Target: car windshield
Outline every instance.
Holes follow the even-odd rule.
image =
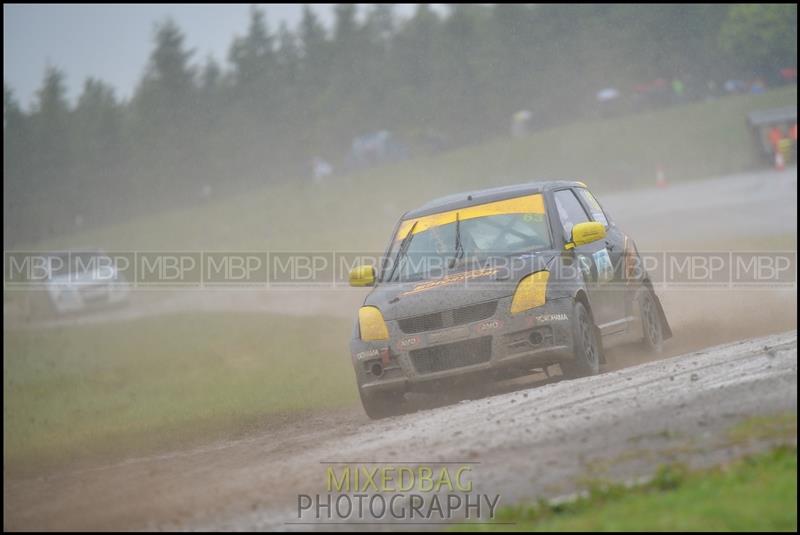
[[[397,265],[396,269],[387,269],[387,281],[411,281],[439,277],[449,269],[457,270],[491,258],[522,254],[550,247],[550,236],[541,193],[509,200],[494,202],[402,221],[399,227],[388,256],[391,266]],[[399,249],[403,239],[413,234],[403,253]]]

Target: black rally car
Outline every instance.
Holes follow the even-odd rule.
[[[379,418],[404,412],[405,392],[438,390],[457,380],[506,378],[526,374],[558,364],[564,376],[575,377],[597,374],[604,359],[603,349],[624,342],[642,342],[645,350],[660,351],[671,330],[632,239],[620,230],[582,182],[550,181],[464,193],[438,199],[405,214],[397,224],[385,254],[378,266],[358,266],[349,273],[352,286],[374,286],[359,310],[350,347],[362,404],[370,417]]]

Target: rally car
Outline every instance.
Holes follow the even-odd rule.
[[[658,352],[672,332],[632,238],[623,233],[582,182],[550,181],[464,193],[441,198],[403,215],[393,231],[389,246],[379,263],[354,267],[348,275],[352,286],[374,286],[358,312],[350,348],[362,405],[370,418],[382,418],[406,411],[405,392],[438,390],[453,382],[505,378],[528,374],[557,364],[566,378],[597,374],[605,360],[604,349],[622,342],[640,342],[645,350]]]
[[[40,316],[80,313],[102,308],[126,305],[129,299],[130,284],[118,270],[114,262],[108,254],[100,249],[86,249],[45,253],[46,275],[43,280],[46,291],[44,303],[39,295],[33,294],[39,302],[34,305]]]

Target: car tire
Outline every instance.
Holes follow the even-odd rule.
[[[663,335],[663,327],[658,309],[651,291],[646,289],[641,294],[639,300],[639,308],[642,331],[642,336],[641,345],[648,351],[654,353],[661,353],[663,349],[664,336]]]
[[[575,378],[599,374],[602,348],[599,337],[590,314],[582,303],[576,302],[574,307],[573,322],[573,348],[574,358],[570,361],[565,361],[560,364],[563,375],[568,378]]]
[[[368,417],[375,420],[404,414],[407,410],[407,404],[402,392],[380,392],[366,393],[359,386],[359,393],[362,405]]]

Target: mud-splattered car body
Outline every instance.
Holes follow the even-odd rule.
[[[659,300],[646,274],[633,241],[619,229],[582,182],[550,181],[465,193],[439,199],[407,213],[398,222],[380,266],[363,266],[350,272],[353,286],[374,286],[358,313],[350,350],[362,401],[369,416],[381,417],[402,412],[405,392],[437,390],[452,382],[470,379],[491,379],[522,375],[557,364],[568,377],[595,374],[604,360],[603,347],[640,340],[656,351],[671,332]]]

